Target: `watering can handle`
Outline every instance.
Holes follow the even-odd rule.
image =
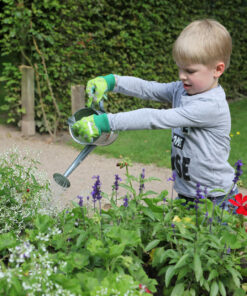
[[[106,113],[105,109],[104,108],[104,102],[103,104],[104,100],[104,97],[107,101],[107,96],[105,93],[102,98],[99,102],[99,110],[104,113]],[[91,89],[91,94],[94,98],[95,88],[97,87],[93,86]],[[91,108],[96,109],[94,105],[94,103],[92,103],[91,106]]]
[[[104,104],[102,99],[99,103],[99,108],[101,112],[106,113],[105,109],[104,108]]]

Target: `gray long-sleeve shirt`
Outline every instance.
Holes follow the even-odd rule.
[[[168,101],[172,103],[172,108],[159,110],[155,109],[145,108],[133,111],[114,114],[108,114],[111,130],[116,131],[148,129],[172,129],[172,168],[176,171],[177,175],[175,182],[175,190],[180,194],[193,198],[196,194],[196,186],[199,182],[202,188],[207,187],[208,192],[219,187],[227,192],[231,187],[234,176],[234,170],[228,162],[230,147],[230,139],[229,135],[231,127],[231,121],[229,107],[226,99],[224,90],[219,86],[201,94],[192,95],[188,95],[184,89],[180,81],[169,83],[162,83],[147,81],[138,78],[125,76],[117,76],[117,86],[113,89],[116,92],[144,99],[159,101]],[[222,192],[213,192],[209,196],[217,196],[222,195]]]

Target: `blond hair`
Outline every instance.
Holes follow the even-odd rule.
[[[174,44],[173,49],[173,57],[176,62],[181,65],[198,64],[203,64],[208,66],[213,65],[218,62],[224,62],[226,69],[230,63],[230,58],[232,50],[232,42],[231,37],[229,33],[225,27],[215,20],[209,19],[205,19],[203,20],[197,20],[189,24],[180,34]]]

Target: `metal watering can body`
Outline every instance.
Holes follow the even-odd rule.
[[[117,138],[119,134],[112,132],[107,133],[103,133],[90,144],[75,136],[72,127],[74,123],[84,117],[86,117],[94,114],[98,115],[104,113],[103,102],[100,105],[100,110],[96,110],[93,108],[84,108],[77,111],[70,117],[68,118],[69,130],[70,134],[74,141],[82,145],[85,145],[84,149],[81,151],[77,157],[69,167],[64,174],[56,173],[53,176],[53,178],[57,184],[65,188],[70,187],[70,182],[67,177],[73,172],[86,157],[90,152],[98,146],[104,146],[109,145],[114,142]]]
[[[91,143],[85,142],[81,139],[80,138],[75,136],[72,127],[75,122],[85,117],[96,114],[97,115],[104,113],[103,110],[96,110],[92,108],[84,108],[75,112],[72,116],[68,118],[69,130],[70,134],[74,141],[80,144],[85,145],[89,145],[104,146],[109,145],[115,141],[118,136],[118,134],[111,131],[112,132],[106,133],[104,132],[97,138]],[[99,108],[102,109],[102,108],[103,107]]]

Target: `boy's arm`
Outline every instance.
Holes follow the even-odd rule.
[[[177,89],[180,82],[162,83],[157,82],[153,81],[148,81],[135,77],[114,75],[116,83],[113,91],[119,93],[127,95],[132,96],[146,100],[163,101],[167,101],[172,102],[173,94]]]
[[[112,131],[136,130],[147,129],[167,129],[181,127],[199,127],[203,128],[214,127],[219,124],[218,120],[219,116],[219,110],[216,104],[212,101],[208,103],[202,101],[202,102],[189,105],[190,106],[167,109],[157,109],[145,108],[127,112],[122,112],[115,114],[107,114],[109,125]]]

